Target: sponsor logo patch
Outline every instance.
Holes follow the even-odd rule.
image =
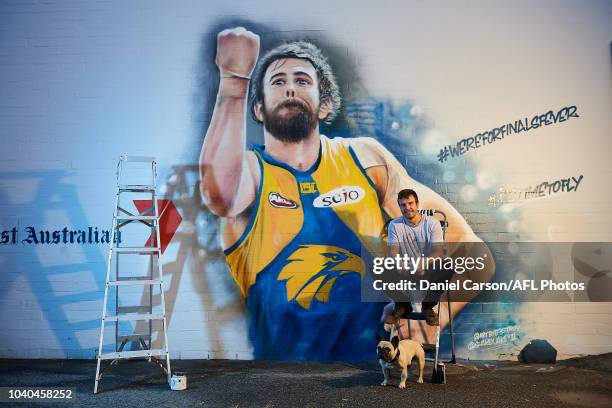
[[[303,194],[313,194],[317,192],[317,187],[315,182],[300,182],[299,184],[300,188],[300,192]]]
[[[364,189],[358,186],[342,186],[319,196],[314,201],[313,206],[319,208],[336,207],[356,203],[362,200],[365,195]]]
[[[278,208],[284,208],[293,209],[298,207],[297,203],[290,199],[284,197],[279,193],[274,192],[270,192],[268,198],[269,201],[272,206]]]

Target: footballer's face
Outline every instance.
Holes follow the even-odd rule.
[[[296,58],[277,59],[267,68],[263,81],[263,88],[264,94],[263,103],[258,104],[256,115],[263,123],[267,131],[278,139],[287,142],[298,142],[306,138],[318,125],[319,119],[324,119],[328,114],[321,111],[319,98],[318,77],[316,70],[308,60]]]

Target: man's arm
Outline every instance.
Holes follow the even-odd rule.
[[[388,226],[387,243],[387,257],[394,257],[399,254],[399,239],[393,222],[390,222]]]
[[[431,254],[430,256],[434,258],[443,256],[444,242],[444,237],[441,225],[438,220],[434,218],[434,222],[432,223],[432,227],[430,232],[430,236],[432,247]]]
[[[199,161],[200,185],[203,201],[212,212],[220,216],[233,216],[241,213],[254,201],[259,181],[259,169],[255,155],[246,151],[246,117],[249,80],[259,54],[259,36],[240,27],[223,31],[218,34],[216,63],[220,73],[220,80],[218,94],[210,124],[204,139]]]

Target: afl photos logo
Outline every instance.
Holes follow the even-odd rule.
[[[314,201],[313,206],[319,208],[323,208],[341,206],[356,203],[362,200],[365,195],[365,191],[360,186],[342,186],[319,196]]]
[[[290,199],[284,197],[279,193],[274,192],[270,192],[268,196],[269,203],[274,207],[278,208],[282,208],[293,209],[298,207],[297,203]]]

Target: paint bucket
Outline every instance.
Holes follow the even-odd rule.
[[[172,390],[185,390],[187,387],[187,380],[186,373],[182,372],[174,372],[171,377],[170,382],[170,386]]]
[[[436,368],[435,366],[432,375],[432,380],[431,382],[435,384],[446,384],[445,365],[442,363],[438,363]]]

